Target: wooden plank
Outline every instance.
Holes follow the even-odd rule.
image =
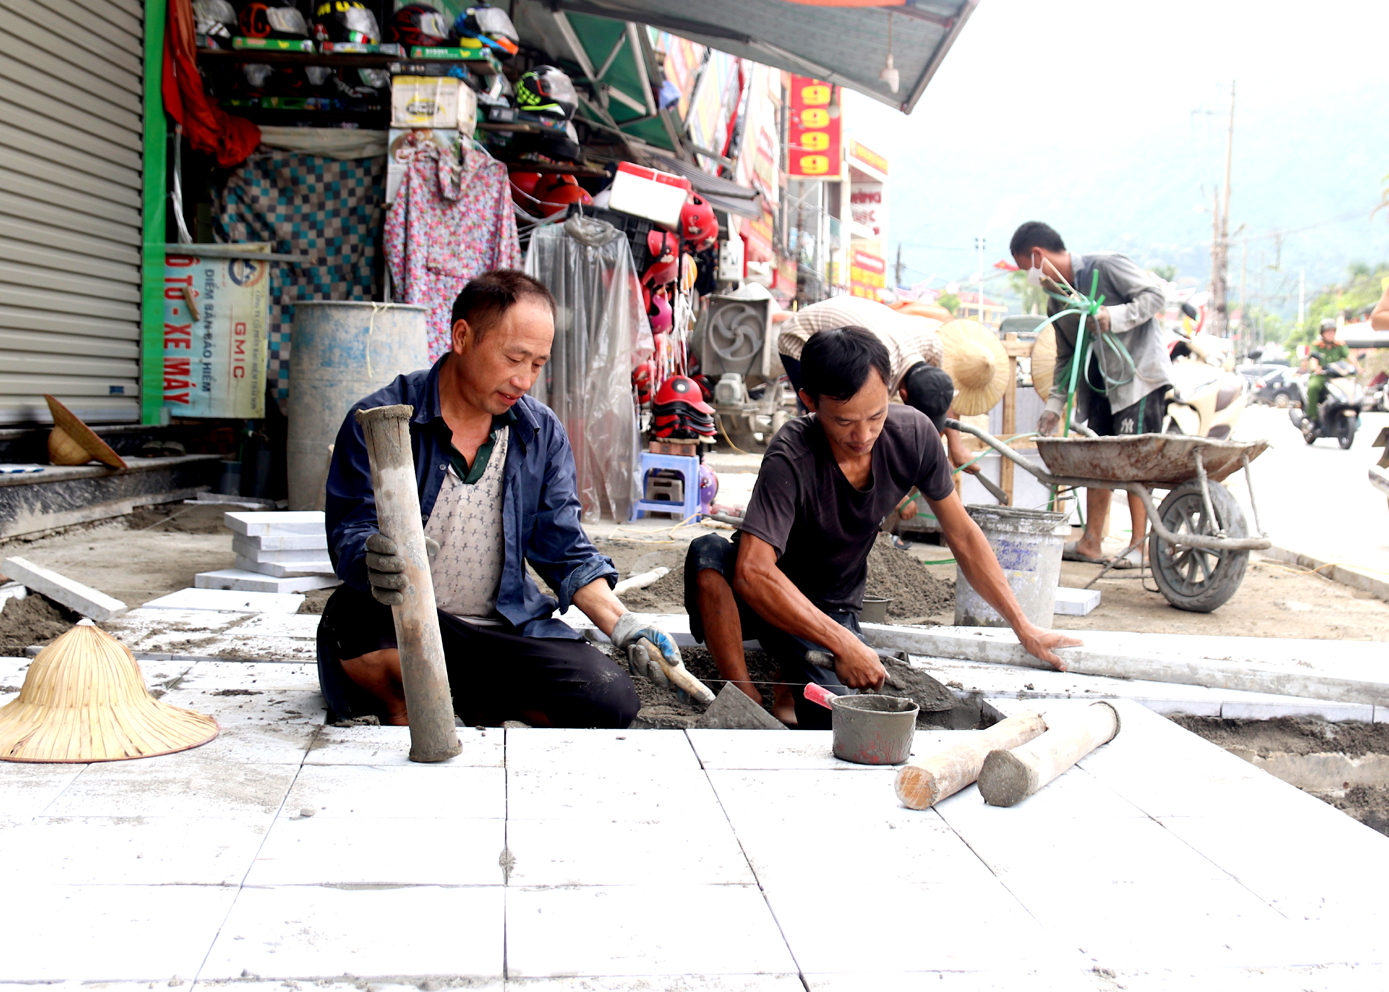
[[[1010,332],[1005,335],[1004,343],[1005,351],[1008,355],[1008,378],[1003,398],[1002,419],[1002,431],[1004,438],[1011,438],[1016,432],[1017,386],[1017,357],[1010,352],[1010,347],[1018,344],[1016,333]],[[1001,458],[1000,471],[1000,486],[1007,495],[1009,506],[1014,505],[1014,464],[1007,458]]]

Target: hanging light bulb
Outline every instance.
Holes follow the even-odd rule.
[[[890,10],[887,15],[888,19],[888,51],[883,69],[880,71],[879,78],[887,84],[891,92],[895,94],[899,91],[900,83],[900,74],[895,66],[892,51],[892,14]]]

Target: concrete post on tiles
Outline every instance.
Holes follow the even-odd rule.
[[[1025,712],[1006,719],[985,730],[970,733],[957,744],[905,766],[898,773],[895,783],[896,792],[902,804],[912,809],[925,809],[952,795],[976,781],[987,755],[1022,745],[1046,733],[1047,725],[1042,715],[1036,712]]]
[[[414,409],[408,405],[393,405],[358,411],[355,416],[364,433],[369,458],[379,531],[395,543],[406,563],[407,588],[402,591],[404,603],[392,607],[411,736],[410,760],[422,762],[444,761],[460,752],[427,553],[409,433],[409,421]]]
[[[987,755],[978,778],[979,792],[988,805],[1008,807],[1035,793],[1073,766],[1079,760],[1118,734],[1120,721],[1117,710],[1107,702],[1096,702],[1076,712],[1049,716],[1047,732],[1012,750],[995,750]]]

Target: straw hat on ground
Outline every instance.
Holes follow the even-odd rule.
[[[944,369],[951,376],[957,391],[953,406],[956,413],[965,416],[987,413],[1002,397],[1007,386],[1008,362],[1006,353],[997,335],[974,319],[955,319],[937,328],[944,347]]]
[[[0,709],[0,760],[35,762],[86,762],[130,759],[171,753],[204,744],[216,737],[220,729],[213,718],[157,701],[147,691],[138,663],[126,647],[85,618],[50,644],[32,661],[18,697]]]
[[[1054,324],[1049,324],[1038,333],[1031,355],[1031,376],[1034,388],[1043,401],[1048,400],[1055,377],[1056,347]]]
[[[96,460],[113,468],[126,469],[127,463],[86,425],[53,396],[44,394],[54,421],[54,426],[48,438],[48,448],[51,462],[56,465],[80,465]]]

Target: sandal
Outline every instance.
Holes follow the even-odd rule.
[[[1094,557],[1083,554],[1077,550],[1079,541],[1064,543],[1062,559],[1066,561],[1072,561],[1100,565],[1108,565],[1111,559],[1103,556]]]
[[[1131,550],[1125,554],[1116,557],[1112,568],[1118,570],[1124,570],[1140,568],[1145,564],[1143,553],[1143,549],[1140,547]]]

